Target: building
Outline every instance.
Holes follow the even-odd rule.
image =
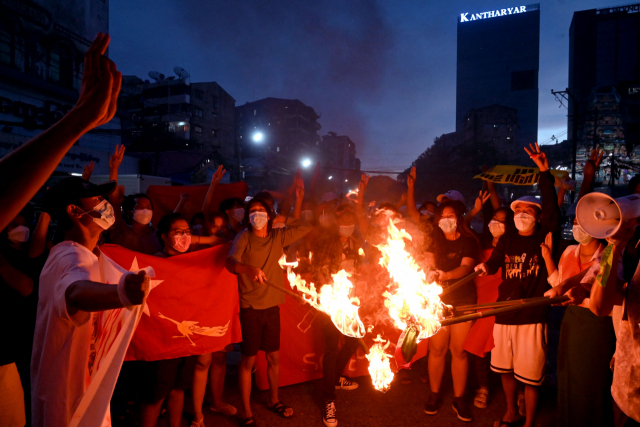
[[[321,151],[323,171],[322,180],[326,178],[328,187],[337,194],[345,194],[350,190],[357,188],[358,182],[360,175],[360,161],[356,156],[356,144],[347,136],[342,136],[338,135],[334,132],[330,132],[323,137],[319,146]]]
[[[576,179],[580,179],[583,164],[588,158],[590,149],[597,147],[604,148],[607,157],[603,164],[601,180],[606,184],[623,185],[635,174],[640,171],[640,159],[636,158],[640,139],[640,4],[580,11],[574,13],[570,29],[569,64],[569,101],[568,134],[572,138],[575,128],[577,151]]]
[[[109,32],[109,1],[82,0],[73,2],[59,2],[51,0],[34,1],[0,1],[0,156],[4,156],[53,124],[72,108],[77,100],[82,78],[84,54],[97,34]],[[109,174],[109,156],[121,141],[119,118],[83,136],[69,151],[55,171],[65,173],[82,173],[84,165],[91,161],[95,162],[94,174]],[[139,173],[137,160],[126,156],[121,166],[121,173]]]
[[[489,106],[471,110],[464,116],[462,129],[458,137],[459,143],[470,145],[491,146],[500,153],[501,162],[510,164],[516,161],[522,149],[518,142],[518,109],[497,105]]]
[[[516,109],[519,126],[517,130],[517,143],[521,147],[537,141],[538,123],[538,81],[539,59],[540,11],[539,4],[524,6],[516,6],[509,8],[477,13],[473,12],[462,13],[458,16],[457,33],[456,125],[456,132],[463,132],[465,118],[470,111],[496,104]],[[516,155],[521,157],[524,150],[516,149]]]
[[[250,179],[260,177],[260,186],[275,188],[282,180],[289,180],[305,159],[314,164],[321,159],[320,144],[322,140],[318,133],[321,127],[317,120],[321,117],[314,109],[298,100],[266,98],[236,107],[236,128],[243,164],[247,164],[245,177]]]

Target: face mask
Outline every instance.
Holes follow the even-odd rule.
[[[257,230],[259,230],[263,229],[268,222],[269,218],[268,219],[268,214],[265,212],[254,212],[249,215],[250,222],[253,228]]]
[[[420,213],[430,219],[434,218],[434,213],[430,211],[426,210],[421,210]]]
[[[572,232],[573,236],[576,241],[582,245],[586,245],[590,243],[590,242],[594,240],[594,238],[588,234],[586,232],[580,225],[573,225]]]
[[[301,213],[301,219],[305,221],[309,221],[313,220],[314,216],[314,214],[312,210],[303,210]]]
[[[327,214],[321,214],[319,218],[319,222],[321,226],[327,228],[331,226],[332,224],[332,218]]]
[[[493,237],[498,237],[502,236],[505,232],[505,224],[501,223],[498,221],[493,220],[488,224],[489,230]]]
[[[339,226],[339,231],[340,235],[344,237],[348,237],[351,236],[354,231],[355,227],[355,223],[354,225],[343,226]]]
[[[242,222],[244,218],[245,213],[245,209],[243,208],[237,208],[233,210],[233,214],[232,217],[238,222]]]
[[[104,200],[95,206],[92,210],[100,214],[100,218],[92,218],[92,220],[105,230],[109,228],[113,225],[115,221],[115,217],[113,208],[111,204],[106,200]],[[83,215],[89,213],[84,211],[83,210]]]
[[[153,215],[153,211],[148,209],[141,209],[137,210],[134,210],[133,215],[133,220],[143,225],[146,225],[150,223]]]
[[[197,225],[193,225],[195,226],[191,227],[192,234],[198,236],[202,236],[203,234],[203,225],[199,224]]]
[[[30,231],[28,227],[20,225],[8,232],[8,238],[11,242],[16,243],[26,243],[29,239]]]
[[[515,225],[518,230],[523,232],[527,232],[534,228],[536,223],[536,219],[532,216],[528,214],[523,212],[515,215],[514,219]]]
[[[175,242],[172,246],[175,250],[182,253],[186,252],[189,248],[191,244],[191,235],[185,233],[182,236],[178,237],[174,237]]]
[[[439,226],[445,234],[449,234],[453,233],[456,229],[457,225],[457,219],[453,218],[442,218],[439,222]]]

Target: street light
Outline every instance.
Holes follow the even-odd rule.
[[[304,168],[306,168],[310,166],[311,164],[311,160],[307,158],[308,159],[303,159],[301,163]]]
[[[253,140],[256,142],[260,142],[262,141],[264,137],[262,133],[260,132],[256,132],[253,136]]]
[[[332,176],[329,176],[328,179],[331,180],[332,178]]]

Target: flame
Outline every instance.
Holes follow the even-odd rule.
[[[442,288],[434,283],[427,283],[425,272],[420,268],[412,257],[405,249],[405,239],[411,240],[411,236],[404,230],[400,230],[389,220],[387,243],[376,247],[381,251],[380,265],[388,271],[393,282],[388,286],[389,290],[384,293],[385,303],[391,317],[398,328],[404,330],[411,324],[417,325],[420,331],[417,342],[436,334],[441,327],[440,322],[444,317],[443,304],[440,299]]]
[[[351,290],[354,286],[349,279],[350,275],[344,269],[332,275],[333,284],[324,284],[318,293],[313,283],[308,283],[292,271],[293,267],[297,266],[297,262],[293,263],[287,263],[284,254],[279,262],[282,268],[287,267],[287,276],[291,286],[301,292],[304,299],[315,308],[329,315],[334,324],[342,334],[356,338],[360,338],[364,337],[366,330],[360,318],[358,313],[360,302],[357,297],[350,297]]]
[[[364,250],[361,248],[359,248],[358,251],[359,256],[364,256],[365,254]]]
[[[389,390],[392,381],[394,376],[390,366],[390,359],[392,356],[386,354],[385,351],[390,345],[389,340],[383,345],[384,341],[379,334],[376,339],[374,339],[375,344],[370,348],[370,352],[366,356],[369,362],[369,366],[368,369],[374,386],[377,390],[385,392]]]

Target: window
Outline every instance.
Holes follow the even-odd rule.
[[[74,65],[72,51],[65,42],[59,42],[56,47],[49,51],[49,80],[67,87],[73,87],[74,73]]]
[[[212,129],[212,138],[216,138],[218,135],[218,130],[214,129],[213,131]]]
[[[199,100],[203,100],[204,91],[196,89],[194,91],[194,97]]]
[[[0,63],[9,64],[13,64],[13,51],[12,34],[4,28],[0,28]]]
[[[194,130],[196,134],[202,134],[202,129],[203,131],[202,127],[198,126],[194,126]],[[186,128],[186,125],[185,126]]]
[[[203,117],[203,110],[198,108],[195,108],[194,111],[194,115],[198,117]]]

